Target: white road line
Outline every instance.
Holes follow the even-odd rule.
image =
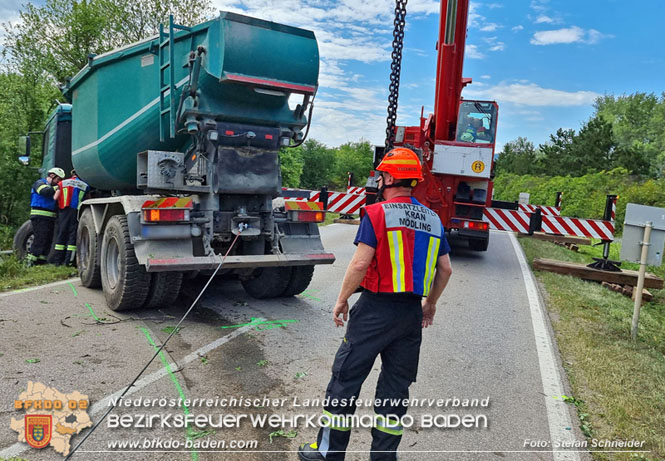
[[[521,247],[514,235],[510,233],[509,237],[514,248],[522,273],[529,303],[539,363],[550,433],[550,438],[554,452],[553,457],[555,461],[576,461],[580,460],[579,454],[562,450],[556,450],[555,443],[571,442],[575,440],[570,416],[567,405],[562,399],[563,387],[559,373],[558,365],[556,361],[548,328],[546,326],[545,310],[543,309],[533,277]]]
[[[76,278],[72,278],[60,281],[28,288],[22,289],[17,290],[4,293],[0,293],[0,298],[24,293],[52,287],[75,282],[79,280],[77,276]]]
[[[176,370],[179,366],[183,366],[196,360],[200,360],[200,356],[202,356],[250,330],[254,326],[245,326],[237,329],[231,333],[220,338],[200,348],[186,356],[181,360],[176,363],[170,363],[171,369]],[[163,377],[169,375],[165,365],[158,370],[138,380],[132,388],[127,393],[125,397],[129,396],[135,393]],[[88,412],[91,417],[104,412],[108,409],[109,402],[120,397],[126,388],[125,386],[112,394],[105,397],[91,406]],[[30,448],[26,443],[18,442],[0,451],[0,458],[9,458],[16,457]],[[256,322],[261,322],[266,319],[257,317]]]

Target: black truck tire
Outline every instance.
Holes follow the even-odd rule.
[[[487,251],[489,243],[489,236],[485,238],[469,238],[469,248],[474,251]]]
[[[246,292],[251,296],[258,299],[263,299],[281,297],[290,281],[292,271],[292,267],[263,267],[255,270],[252,274],[251,278],[241,281]]]
[[[76,259],[79,277],[83,286],[90,288],[97,288],[101,287],[100,257],[100,250],[99,239],[95,229],[91,210],[86,208],[83,212],[79,221],[77,232],[77,246]]]
[[[310,266],[294,266],[292,269],[292,273],[286,288],[280,296],[289,297],[297,295],[306,290],[312,279],[314,271],[314,265]]]
[[[20,260],[24,259],[27,255],[31,245],[34,237],[32,228],[32,224],[30,220],[28,220],[22,224],[15,234],[13,241],[13,248],[16,259]]]
[[[146,272],[144,267],[138,263],[130,237],[126,215],[115,215],[109,220],[104,231],[101,249],[101,258],[100,262],[102,286],[107,304],[112,311],[120,311],[142,307],[148,295],[150,284],[150,275]]]
[[[182,285],[183,277],[183,272],[159,272],[151,274],[151,279],[150,286],[144,308],[153,309],[163,307],[169,303],[173,303],[178,296]]]

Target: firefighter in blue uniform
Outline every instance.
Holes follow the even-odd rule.
[[[347,269],[333,313],[334,324],[341,327],[348,318],[346,334],[336,354],[332,368],[332,376],[326,391],[328,406],[324,407],[325,425],[319,431],[316,442],[300,445],[298,452],[300,460],[344,460],[352,426],[351,419],[362,384],[370,372],[377,356],[381,354],[382,366],[376,389],[370,460],[397,460],[397,449],[403,433],[400,418],[406,414],[407,407],[402,404],[409,396],[408,388],[416,379],[422,333],[422,329],[432,324],[436,309],[436,304],[452,273],[448,245],[439,216],[410,196],[412,188],[423,180],[420,159],[411,149],[397,148],[387,153],[377,169],[380,173],[380,189],[385,201],[366,206],[355,241],[357,248]],[[364,289],[349,314],[348,299],[360,285]]]
[[[75,260],[76,246],[76,238],[78,223],[78,210],[81,204],[89,190],[89,185],[77,177],[76,170],[72,170],[70,178],[64,180],[59,184],[59,188],[54,197],[58,206],[58,232],[55,244],[55,254],[53,259],[54,265],[73,265]]]
[[[29,266],[45,263],[50,250],[54,225],[56,217],[56,202],[54,198],[58,185],[65,175],[64,171],[60,168],[55,167],[49,170],[46,177],[38,180],[33,184],[31,198],[31,209],[30,216],[33,232],[33,240],[26,259]]]

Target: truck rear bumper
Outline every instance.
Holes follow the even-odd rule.
[[[222,267],[225,269],[240,269],[264,267],[287,266],[297,266],[327,264],[332,264],[335,260],[335,256],[331,253],[316,253],[314,254],[259,255],[229,256],[227,257]],[[185,271],[206,270],[216,269],[222,260],[222,256],[217,255],[206,257],[192,257],[157,259],[148,259],[146,263],[146,271],[151,272]]]

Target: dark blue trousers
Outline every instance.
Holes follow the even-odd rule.
[[[353,415],[356,409],[355,401],[360,393],[361,387],[371,370],[377,356],[381,355],[382,365],[376,389],[375,399],[381,400],[373,406],[379,422],[372,430],[371,460],[395,460],[403,429],[396,421],[386,420],[380,416],[393,415],[400,417],[406,414],[407,408],[401,402],[409,397],[408,388],[416,379],[422,334],[422,318],[421,297],[410,294],[376,294],[365,290],[351,310],[345,337],[337,352],[332,368],[332,376],[327,388],[326,397],[344,402],[336,405],[332,404],[324,408],[326,414],[337,415]],[[350,429],[340,422],[344,418],[334,418],[335,422],[321,429],[317,437],[318,450],[329,460],[343,460],[350,436]],[[399,402],[383,402],[388,399],[399,400]]]

